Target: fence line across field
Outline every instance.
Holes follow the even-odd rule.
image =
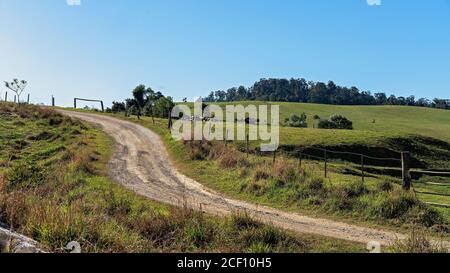
[[[418,194],[441,196],[450,197],[450,194],[444,194],[420,191],[414,190],[413,183],[410,173],[410,165],[409,152],[404,152],[400,153],[400,158],[385,158],[369,156],[364,154],[351,152],[336,151],[320,148],[310,147],[309,150],[313,150],[320,151],[324,153],[323,157],[307,153],[303,150],[297,151],[286,151],[279,153],[294,157],[298,157],[300,166],[301,168],[303,159],[312,159],[320,161],[324,161],[324,177],[328,178],[328,166],[330,159],[327,155],[334,153],[337,154],[344,154],[358,156],[361,158],[361,169],[360,167],[362,181],[365,182],[367,165],[364,159],[387,161],[393,161],[401,163],[401,166],[392,168],[393,169],[400,169],[402,172],[402,187],[406,190],[413,188],[414,192]],[[450,172],[441,172],[421,170],[412,170],[415,172],[427,174],[448,175]],[[433,183],[429,182],[423,184],[434,185],[445,187],[450,187],[450,183]],[[436,206],[446,207],[450,207],[450,205],[435,203],[429,203],[425,202],[425,203]],[[274,163],[275,162],[277,153],[273,152]],[[345,163],[340,163],[343,165],[348,165]]]
[[[295,157],[300,157],[300,161],[304,156],[311,158],[327,161],[328,162],[331,158],[326,155],[330,154],[344,154],[357,156],[361,158],[361,164],[363,168],[364,168],[366,164],[364,161],[364,159],[378,160],[383,161],[391,161],[402,162],[402,159],[392,158],[383,158],[370,156],[363,154],[351,152],[347,152],[337,151],[320,148],[310,147],[309,150],[315,150],[324,152],[324,157],[321,157],[316,155],[312,155],[303,151],[304,150],[288,152],[285,151],[284,153]]]
[[[353,155],[375,160],[386,161],[397,161],[401,162],[401,159],[395,158],[384,158],[374,157],[359,153],[349,152],[338,151],[330,150],[322,148],[311,147],[307,149],[311,149],[326,152],[326,153],[341,154]]]
[[[446,197],[450,197],[450,194],[438,193],[433,192],[421,191],[415,189],[410,175],[409,162],[404,162],[410,160],[404,157],[405,154],[410,154],[405,152],[401,153],[401,159],[389,158],[379,158],[356,153],[349,152],[333,151],[325,149],[319,148],[312,148],[324,152],[324,157],[314,156],[304,152],[286,152],[286,154],[295,156],[299,156],[300,166],[302,166],[302,160],[304,156],[310,159],[312,158],[324,161],[324,175],[327,179],[327,165],[329,158],[327,158],[327,153],[347,154],[356,155],[361,157],[361,176],[363,183],[365,179],[365,169],[364,158],[367,158],[377,160],[389,160],[401,162],[402,176],[402,185],[404,189],[412,188],[414,193],[417,194]],[[433,202],[424,202],[425,204],[438,207],[446,208],[450,208],[450,204],[446,204]],[[425,171],[417,170],[413,170],[416,172],[421,172],[425,174],[450,174],[447,172]],[[437,183],[427,182],[423,184],[432,185],[446,187],[450,187],[450,183]],[[342,165],[346,165],[344,162]]]

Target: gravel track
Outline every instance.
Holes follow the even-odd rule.
[[[104,132],[112,136],[116,143],[115,150],[110,163],[110,174],[112,178],[122,185],[135,192],[150,199],[177,206],[188,206],[214,215],[226,215],[234,212],[243,211],[263,222],[286,229],[301,233],[315,234],[362,243],[375,241],[387,246],[398,239],[403,239],[404,235],[372,228],[363,227],[326,219],[315,218],[295,213],[284,212],[280,210],[228,198],[217,192],[210,189],[180,173],[170,161],[164,143],[158,135],[150,130],[139,125],[107,116],[78,112],[58,110],[63,114],[94,124],[100,125]],[[444,244],[450,248],[449,243]]]

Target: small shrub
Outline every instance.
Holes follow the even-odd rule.
[[[221,145],[215,145],[211,144],[211,148],[210,148],[208,156],[208,160],[215,160],[219,159],[222,154],[223,154],[225,149],[227,149]]]
[[[10,190],[20,186],[36,186],[43,182],[45,178],[44,171],[42,168],[37,165],[30,162],[26,163],[22,162],[15,165],[7,171],[5,176],[7,183],[7,188]]]
[[[297,199],[303,199],[316,197],[319,198],[323,198],[326,194],[327,191],[325,187],[325,183],[323,179],[319,177],[310,177],[303,182],[305,183],[301,183],[300,186],[298,190]]]
[[[106,196],[105,197],[107,205],[106,206],[106,212],[111,216],[127,216],[132,210],[132,204],[130,200],[124,196],[122,196],[116,197],[116,196],[113,191],[110,191],[108,195]]]
[[[297,177],[297,173],[296,166],[290,162],[286,160],[279,160],[274,163],[272,170],[273,169],[271,176],[278,182],[283,185],[290,183],[295,181]]]
[[[420,229],[414,228],[406,239],[402,240],[397,240],[392,248],[395,253],[409,253],[409,254],[413,253],[417,254],[436,253],[448,253],[448,250],[438,243],[433,243],[427,236],[424,230]]]
[[[238,164],[240,160],[240,156],[237,151],[230,149],[226,149],[220,157],[219,160],[219,164],[222,168],[229,169],[235,168]]]
[[[57,126],[63,123],[63,118],[60,116],[54,116],[49,119],[49,125],[52,126]]]
[[[27,202],[25,193],[19,192],[15,192],[7,193],[4,188],[0,194],[0,222],[7,224],[11,227],[18,228],[22,227],[26,224],[26,220],[30,211]]]
[[[193,218],[188,224],[185,228],[184,232],[189,244],[193,244],[195,247],[199,248],[203,247],[208,244],[208,242],[212,239],[213,235],[213,231],[212,226],[204,222],[203,218],[199,217],[197,218]]]
[[[190,151],[189,155],[191,160],[205,160],[209,155],[211,147],[211,144],[207,142],[197,141],[190,141],[192,142],[187,142],[188,145],[190,145]]]
[[[300,116],[293,114],[288,118],[285,121],[285,126],[301,128],[307,128],[308,126],[307,121],[307,117],[305,113],[302,113]]]
[[[26,226],[27,233],[32,235],[32,237],[41,243],[50,247],[53,249],[61,249],[67,245],[70,241],[78,241],[81,237],[86,224],[83,219],[81,208],[79,204],[64,208],[54,200],[42,202],[39,206],[33,207],[33,213],[31,213]]]
[[[377,184],[377,190],[383,192],[391,192],[393,189],[393,184],[389,181],[384,181]]]
[[[347,194],[343,188],[338,188],[333,190],[331,194],[326,200],[326,206],[329,210],[333,212],[340,211],[344,211],[348,212],[352,211],[354,207],[356,202],[355,199],[348,198]]]
[[[49,108],[39,107],[37,107],[37,118],[42,119],[47,119],[53,116],[57,115],[57,113],[53,110]]]
[[[20,117],[24,119],[26,118],[30,118],[31,116],[31,111],[26,107],[15,107],[15,111]]]
[[[242,188],[244,191],[252,194],[256,196],[261,196],[265,194],[265,187],[264,182],[257,182],[253,181],[243,187]]]
[[[325,183],[323,179],[322,178],[314,177],[309,179],[308,179],[305,185],[306,188],[315,194],[322,193],[324,192],[325,188]]]
[[[143,236],[152,242],[155,247],[164,247],[173,243],[174,243],[173,237],[180,232],[180,227],[178,223],[178,219],[163,215],[159,214],[155,214],[153,215],[144,217],[136,219],[129,223],[131,227],[136,230]]]
[[[260,243],[273,247],[278,245],[280,241],[282,241],[286,239],[286,235],[285,233],[270,226],[263,226],[262,228],[254,229],[250,229],[246,231],[248,232],[243,233],[244,239],[247,242],[251,245],[251,244],[256,243]]]
[[[319,177],[309,177],[301,182],[297,187],[292,194],[291,199],[295,201],[306,199],[309,199],[309,204],[322,204],[322,200],[327,196],[327,190],[323,179]]]
[[[354,130],[353,129],[353,122],[341,115],[334,115],[330,117],[330,121],[335,124],[335,128],[338,129]]]
[[[445,226],[445,221],[443,217],[438,211],[433,208],[428,207],[424,205],[419,205],[421,206],[416,206],[410,209],[406,215],[405,218],[414,224],[415,224],[430,228],[433,227],[441,228]]]
[[[95,168],[92,163],[92,157],[91,159],[92,151],[89,149],[83,149],[79,152],[74,154],[74,156],[70,164],[71,168],[76,171],[79,172],[84,172],[88,174],[95,174]]]
[[[260,254],[265,253],[273,253],[273,251],[274,251],[270,245],[265,244],[261,242],[256,242],[254,243],[253,243],[247,248],[245,252],[250,253]]]
[[[319,120],[318,123],[317,127],[320,129],[336,129],[334,123],[328,120]]]
[[[360,181],[356,181],[351,183],[343,185],[336,186],[330,189],[326,201],[327,208],[332,211],[346,211],[348,212],[360,209],[365,209],[365,203],[368,203],[361,197],[365,197],[365,195],[368,191],[365,185]],[[363,199],[362,201],[359,199]]]
[[[336,129],[353,130],[353,122],[349,120],[345,117],[341,115],[332,115],[329,120],[319,120],[318,124],[318,128],[323,129]]]
[[[265,166],[257,166],[253,174],[252,178],[253,182],[257,182],[262,180],[266,180],[270,178],[270,175],[268,171],[268,166],[264,165]]]
[[[356,182],[352,182],[347,185],[344,186],[343,189],[345,192],[346,196],[350,197],[348,198],[353,198],[358,197],[362,195],[367,193],[368,191],[363,181],[356,181]]]
[[[379,194],[375,200],[372,206],[372,214],[384,219],[392,219],[399,218],[403,216],[412,208],[419,205],[419,202],[415,196],[411,193],[398,190],[387,194]]]
[[[263,225],[259,222],[255,220],[246,213],[236,213],[232,215],[231,220],[233,227],[239,230],[243,229],[256,228],[257,228]]]

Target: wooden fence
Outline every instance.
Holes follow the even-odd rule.
[[[372,161],[381,161],[385,162],[389,161],[398,164],[398,167],[390,168],[390,170],[398,170],[401,174],[401,178],[402,188],[407,191],[412,189],[415,194],[431,195],[445,197],[450,197],[450,194],[416,190],[414,187],[413,180],[411,176],[411,172],[416,174],[449,177],[449,183],[442,183],[426,182],[423,184],[428,185],[446,187],[450,187],[450,172],[440,171],[433,171],[416,169],[412,170],[411,168],[410,161],[411,157],[409,152],[400,152],[398,158],[386,158],[369,156],[364,154],[330,150],[322,148],[315,148],[309,147],[308,150],[316,150],[321,152],[324,156],[313,155],[302,150],[294,152],[285,152],[275,151],[271,154],[274,163],[276,161],[277,155],[284,154],[289,157],[298,158],[300,167],[304,164],[304,161],[309,160],[317,161],[319,164],[323,164],[323,174],[326,179],[329,175],[329,165],[332,161],[330,157],[331,154],[349,155],[358,156],[360,159],[360,168],[359,168],[361,179],[364,183],[368,174],[366,171],[372,167],[367,162],[369,158]],[[423,202],[429,205],[450,208],[450,202],[447,204],[431,202]],[[348,165],[349,163],[335,162],[333,164],[339,164]],[[249,146],[247,140],[246,149],[249,154]]]

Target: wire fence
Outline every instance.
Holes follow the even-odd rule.
[[[402,183],[405,189],[405,183],[409,183],[406,187],[409,191],[410,187],[414,193],[427,196],[450,197],[450,193],[444,193],[436,191],[424,190],[419,190],[415,188],[415,183],[411,177],[411,171],[418,177],[425,175],[444,177],[449,177],[449,183],[429,182],[421,182],[420,185],[436,186],[444,188],[450,188],[450,172],[444,171],[433,171],[421,169],[416,169],[410,170],[407,162],[405,162],[404,154],[409,152],[398,153],[398,158],[392,157],[382,157],[370,156],[366,154],[343,151],[339,151],[315,147],[307,147],[309,148],[292,151],[277,151],[272,153],[274,163],[278,156],[283,155],[289,157],[298,158],[300,167],[306,163],[305,161],[317,161],[316,165],[323,165],[323,177],[329,178],[329,164],[347,166],[353,163],[353,167],[357,168],[362,181],[365,182],[366,177],[371,176],[375,173],[388,175],[398,182]],[[335,155],[349,155],[360,158],[360,162],[347,162],[338,157],[332,157],[333,153]],[[450,198],[448,203],[430,202],[423,202],[426,204],[439,207],[450,208]],[[256,152],[260,155],[270,156],[270,153]],[[383,164],[370,165],[374,161],[379,161]],[[317,152],[319,152],[323,155],[321,157]],[[358,175],[354,171],[352,175]],[[247,154],[249,152],[247,143]],[[316,151],[314,154],[310,151]],[[391,167],[382,167],[387,165]],[[385,163],[390,162],[390,164]]]
[[[273,161],[275,161],[277,156],[282,155],[289,157],[297,158],[299,162],[301,166],[304,160],[313,160],[321,162],[324,164],[324,177],[327,178],[328,176],[328,164],[333,163],[334,165],[338,165],[349,166],[349,162],[343,161],[338,157],[334,157],[331,155],[350,155],[358,158],[359,162],[357,163],[353,161],[352,163],[356,165],[360,172],[361,179],[364,181],[366,177],[366,171],[368,168],[379,167],[371,165],[371,161],[382,161],[385,163],[389,160],[394,167],[391,167],[390,170],[395,170],[395,169],[401,170],[402,163],[401,154],[399,154],[399,158],[375,157],[360,153],[340,151],[331,150],[322,148],[309,147],[306,149],[302,149],[294,151],[279,151],[273,152]],[[268,156],[271,154],[262,152],[256,152],[260,155]],[[317,155],[319,151],[323,156]],[[316,153],[311,153],[311,151],[316,151]],[[249,153],[248,148],[247,149],[247,153]],[[399,166],[396,168],[395,165]]]

